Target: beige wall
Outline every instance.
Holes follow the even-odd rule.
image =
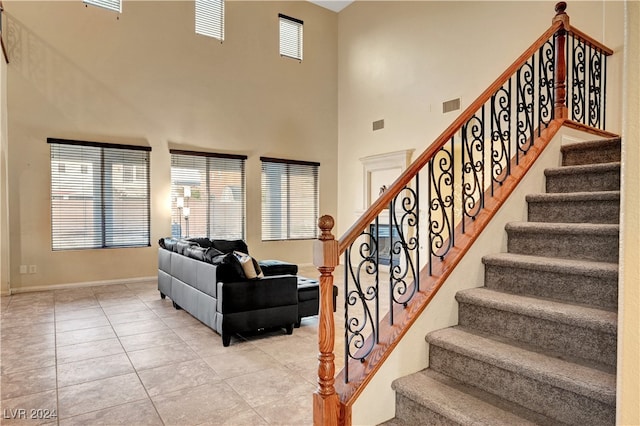
[[[424,1],[368,2],[355,2],[339,14],[339,65],[338,69],[339,99],[339,162],[338,235],[342,234],[353,222],[356,212],[364,208],[362,167],[359,158],[415,147],[415,159],[460,113],[442,114],[442,101],[460,97],[463,110],[541,34],[550,26],[555,2],[436,2]],[[394,399],[390,384],[393,378],[427,367],[427,347],[423,337],[428,331],[457,324],[457,307],[453,296],[458,289],[483,285],[483,268],[480,259],[483,254],[506,251],[505,222],[526,219],[524,194],[544,191],[542,169],[559,165],[559,145],[563,143],[561,135],[552,144],[492,223],[465,258],[430,305],[356,402],[353,409],[354,424],[375,424],[394,416]],[[622,128],[622,80],[624,52],[624,3],[616,1],[572,2],[567,9],[573,25],[607,44],[616,52],[608,63],[607,129],[619,133]],[[385,119],[385,129],[372,132],[372,121]],[[593,139],[564,129],[563,135],[573,139]]]
[[[194,3],[189,1],[124,1],[121,17],[109,11],[83,5],[81,1],[31,2],[5,1],[9,56],[8,89],[10,165],[11,269],[12,291],[75,283],[155,276],[157,239],[170,234],[170,159],[168,147],[249,155],[246,166],[247,192],[247,240],[252,254],[258,258],[277,258],[298,263],[311,263],[311,241],[261,243],[260,155],[320,162],[320,205],[322,213],[336,213],[337,157],[337,14],[307,2],[226,1],[226,39],[223,43],[194,33]],[[50,236],[49,153],[46,137],[151,145],[151,248],[109,249],[52,252]],[[304,61],[300,62],[278,56],[278,12],[304,20]],[[19,275],[19,264],[37,265],[37,274]]]
[[[9,280],[9,228],[8,205],[8,157],[7,116],[7,92],[6,87],[7,65],[3,57],[0,60],[0,295],[8,295],[10,283]]]
[[[640,162],[640,1],[627,1],[626,38],[625,91],[626,95],[623,134],[623,161],[622,184],[623,191],[621,215],[622,236],[621,253],[621,275],[619,293],[618,359],[618,414],[617,423],[621,425],[640,425],[640,245],[640,170],[638,166]]]
[[[442,114],[442,102],[460,97],[462,111],[519,56],[539,36],[550,26],[555,2],[415,1],[357,1],[339,13],[339,65],[338,69],[339,135],[339,163],[338,234],[342,234],[354,222],[355,212],[364,208],[362,167],[359,158],[415,147],[414,159],[459,115],[460,111]],[[624,2],[610,1],[577,2],[571,0],[567,9],[573,25],[604,42],[616,52],[608,64],[608,92],[613,100],[621,95]],[[610,102],[607,106],[607,129],[618,132],[621,128],[621,103]],[[372,121],[385,119],[385,129],[373,132]]]

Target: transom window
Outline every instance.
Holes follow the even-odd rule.
[[[302,61],[303,55],[303,21],[298,19],[281,14],[279,14],[280,38],[280,55],[283,56],[293,58]]]
[[[100,7],[121,13],[122,9],[121,0],[83,0],[84,3]]]
[[[150,199],[149,176],[149,147],[106,144],[91,142],[50,139],[51,165],[51,198],[52,250],[59,250],[122,247],[141,247],[150,245]]]
[[[246,156],[171,150],[171,185],[172,219],[172,236],[176,238],[195,236],[204,236],[217,239],[244,239],[245,231],[245,166]]]
[[[261,157],[262,167],[262,241],[279,240],[312,239],[317,238],[318,202],[318,175],[319,163],[288,160]]]

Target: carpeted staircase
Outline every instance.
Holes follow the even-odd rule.
[[[620,185],[620,138],[572,145],[562,146],[563,167],[545,170],[547,193],[528,196],[528,222],[507,224],[508,252],[484,257],[485,286],[459,292],[456,296],[459,306],[459,325],[429,333],[429,368],[393,382],[396,393],[396,416],[387,425],[472,424],[476,425],[573,424],[603,425],[615,423],[618,251]]]

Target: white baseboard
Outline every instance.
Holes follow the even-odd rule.
[[[110,280],[85,282],[40,286],[33,286],[22,288],[16,288],[10,289],[7,295],[12,294],[55,290],[72,289],[76,288],[100,286],[109,285],[128,284],[153,281],[157,280],[157,276],[130,278]]]

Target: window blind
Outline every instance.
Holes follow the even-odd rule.
[[[280,55],[300,60],[303,58],[303,21],[281,14],[279,14],[280,38]]]
[[[224,40],[224,0],[195,0],[195,30],[196,34],[200,34],[218,39],[222,41]]]
[[[84,3],[104,8],[121,13],[121,0],[83,0]]]
[[[138,247],[150,245],[150,220],[149,147],[126,146],[54,139],[48,139],[51,155],[51,196],[52,250],[60,250],[117,247]]]
[[[245,166],[246,156],[171,150],[172,235],[176,238],[195,236],[204,236],[217,239],[244,239],[245,221]]]
[[[305,162],[262,157],[262,241],[277,240],[314,239],[318,236],[317,224],[319,207],[318,178],[319,163]]]

